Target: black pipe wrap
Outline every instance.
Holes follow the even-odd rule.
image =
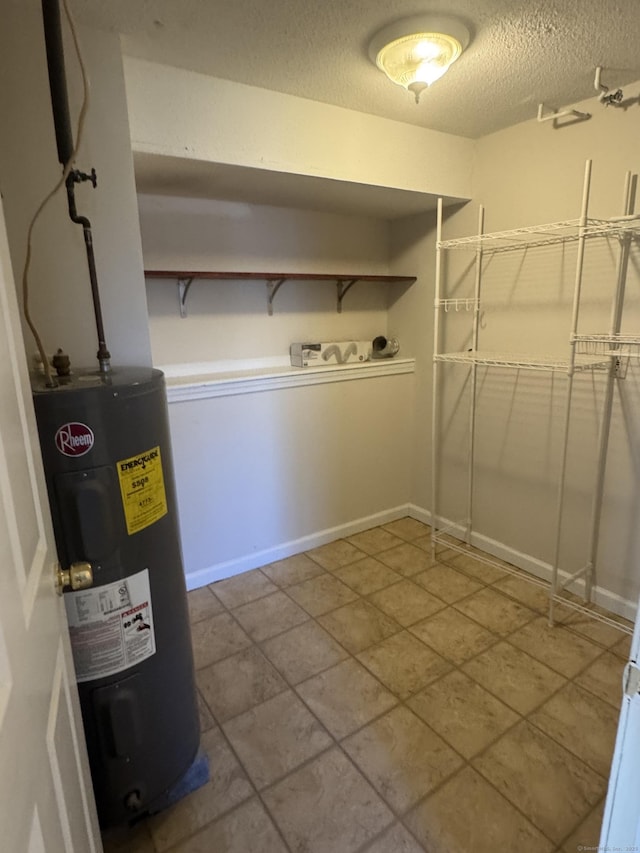
[[[73,141],[67,92],[60,11],[58,0],[42,0],[42,7],[47,60],[58,156],[59,162],[65,167],[73,155]]]

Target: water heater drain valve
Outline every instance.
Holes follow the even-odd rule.
[[[56,564],[56,579],[55,583],[57,595],[62,595],[66,588],[75,591],[90,588],[93,584],[93,576],[92,565],[87,562],[77,562],[72,564],[67,570],[62,569],[59,564]]]

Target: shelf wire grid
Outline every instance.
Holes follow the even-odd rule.
[[[568,220],[538,225],[438,241],[437,248],[447,250],[457,249],[480,250],[490,253],[506,252],[531,247],[539,247],[576,241],[582,236],[586,239],[610,237],[640,236],[640,215],[632,217],[610,220],[589,218],[582,229],[579,220]]]
[[[476,549],[453,537],[451,531],[459,532],[465,526],[465,522],[458,522],[432,532],[433,542],[456,553],[469,556],[483,564],[498,569],[506,574],[516,577],[525,582],[548,591],[555,604],[560,605],[587,616],[592,619],[614,628],[624,634],[631,635],[633,631],[633,626],[622,623],[616,619],[598,611],[591,606],[566,597],[569,593],[551,595],[551,586],[549,582]]]
[[[491,351],[469,351],[463,352],[438,353],[434,357],[434,361],[464,364],[502,367],[510,369],[523,369],[550,372],[565,372],[569,370],[570,363],[567,357],[550,356],[537,354]],[[574,366],[574,372],[581,372],[593,370],[606,370],[609,366],[609,361],[597,355],[580,354],[575,357]]]
[[[601,355],[619,357],[621,356],[640,360],[640,335],[612,335],[602,334],[588,335],[578,334],[571,339],[576,345],[577,353],[593,356]]]

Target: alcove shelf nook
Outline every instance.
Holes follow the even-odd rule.
[[[342,304],[344,297],[354,284],[361,282],[411,285],[417,280],[415,276],[374,275],[300,273],[227,272],[198,271],[145,270],[145,279],[171,279],[176,280],[180,313],[183,318],[187,316],[186,299],[192,283],[197,279],[222,280],[258,280],[266,283],[267,301],[267,309],[270,317],[273,313],[273,300],[280,287],[287,281],[335,281],[337,294],[337,312],[342,313]]]

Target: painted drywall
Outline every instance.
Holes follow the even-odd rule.
[[[263,564],[404,514],[408,502],[412,421],[413,375],[407,374],[229,397],[170,404],[170,417],[187,583],[193,587]]]
[[[324,531],[331,530],[330,538],[377,521],[364,521],[408,504],[412,423],[413,375],[367,378],[340,383],[169,404],[186,570],[189,585],[198,585],[319,543]],[[336,312],[336,286],[330,282],[286,282],[275,296],[273,316],[268,316],[264,281],[194,281],[188,296],[186,319],[179,316],[175,281],[150,278],[147,284],[150,326],[154,363],[185,372],[191,363],[222,363],[228,371],[249,360],[261,364],[287,359],[291,342],[306,340],[372,340],[377,334],[388,334],[388,305],[405,287],[360,283],[345,296],[342,314]],[[389,273],[389,232],[387,223],[369,218],[206,200],[140,196],[140,221],[146,268],[382,274]]]
[[[145,265],[148,269],[357,274],[389,274],[389,237],[387,223],[367,218],[207,200],[140,196],[140,219]],[[175,280],[150,279],[147,284],[150,329],[154,362],[159,365],[195,362],[212,362],[281,357],[286,360],[291,342],[310,340],[372,340],[376,335],[387,334],[387,306],[390,299],[406,288],[402,286],[358,283],[345,295],[342,314],[336,311],[336,284],[331,282],[286,282],[275,295],[273,316],[267,316],[266,282],[195,280],[188,294],[186,319],[179,316]]]
[[[126,57],[124,61],[133,150],[137,151],[228,164],[460,197],[469,197],[474,146],[473,141],[301,98],[209,77],[205,75]]]
[[[77,189],[78,209],[92,220],[97,270],[101,286],[105,329],[114,364],[148,365],[151,360],[133,169],[119,39],[116,35],[80,28],[80,39],[91,82],[91,104],[77,166],[86,172],[95,167],[99,178],[96,191],[86,183]],[[0,36],[0,114],[0,180],[15,278],[20,281],[25,257],[27,228],[34,211],[60,175],[52,119],[40,5],[36,0],[6,4]],[[64,190],[52,201],[35,230],[30,285],[32,314],[39,327],[48,353],[63,346],[76,365],[95,365],[96,342],[82,229],[69,221]],[[74,120],[78,110],[80,91],[79,67],[67,43],[67,69]],[[29,331],[24,332],[29,357],[36,348]]]
[[[463,236],[477,231],[478,202],[486,206],[485,230],[490,231],[579,217],[585,159],[593,159],[590,215],[606,217],[620,213],[625,170],[639,173],[637,146],[640,118],[637,109],[605,108],[593,98],[578,107],[593,114],[591,120],[556,129],[549,123],[526,122],[478,141],[473,184],[473,202],[445,217],[445,237]],[[564,377],[479,369],[475,514],[477,531],[545,564],[553,560],[557,476],[562,444]],[[495,257],[485,269],[480,347],[566,353],[571,314],[576,246]],[[637,528],[638,437],[638,367],[631,367],[614,410],[598,562],[598,584],[609,593],[609,605],[619,606],[615,596],[635,603],[640,587],[637,568],[640,550]],[[417,358],[417,380],[421,390],[416,435],[415,458],[421,474],[414,482],[414,500],[417,505],[431,508],[430,445],[430,361],[433,343],[434,250],[433,217],[418,228],[414,220],[392,223],[392,269],[401,274],[408,265],[416,268],[425,287],[409,292],[390,310],[390,323],[401,330]],[[579,569],[585,562],[602,386],[601,379],[579,377],[575,380],[560,566],[569,572]],[[455,519],[465,517],[467,424],[466,371],[446,365],[442,420],[444,461],[440,492],[442,513]],[[608,329],[617,247],[587,245],[581,320],[581,330],[594,333]],[[629,269],[624,331],[636,332],[640,324],[640,265],[635,247]],[[472,294],[473,278],[469,257],[450,259],[446,278],[450,295]],[[450,316],[443,350],[468,347],[469,316]],[[628,98],[638,97],[640,83],[627,90]]]

